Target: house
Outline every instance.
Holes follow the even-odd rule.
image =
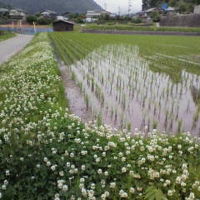
[[[40,11],[40,15],[46,18],[50,18],[55,19],[57,15],[58,14],[54,11],[50,10],[45,10],[41,12]]]
[[[9,10],[5,8],[0,8],[0,16],[3,16],[9,14]]]
[[[200,5],[198,5],[194,7],[194,14],[200,14]]]
[[[87,11],[86,18],[86,22],[93,22],[97,21],[100,16],[110,15],[109,16],[112,14],[110,12],[103,10],[101,11]]]
[[[69,18],[62,16],[56,16],[56,20],[63,20],[68,21],[69,19]]]
[[[26,16],[26,14],[23,10],[19,9],[12,9],[9,11],[9,15],[10,19],[21,20],[25,20]]]
[[[53,30],[56,31],[63,31],[61,32],[68,31],[73,31],[74,27],[74,23],[66,20],[64,19],[59,19],[53,22]]]
[[[163,14],[172,15],[176,14],[176,9],[173,7],[168,7],[162,11],[165,13]]]

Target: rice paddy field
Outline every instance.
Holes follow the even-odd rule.
[[[156,129],[169,133],[191,132],[195,136],[200,136],[200,42],[199,37],[157,36],[136,36],[114,35],[103,35],[72,33],[51,33],[50,36],[56,48],[57,52],[64,61],[71,74],[72,79],[74,79],[81,89],[83,95],[88,106],[91,110],[93,118],[112,126],[122,129],[127,129],[133,131],[136,129],[143,130],[145,129],[150,130]]]
[[[171,32],[196,32],[196,33],[200,32],[200,28],[198,27],[165,27],[147,26],[143,26],[131,24],[87,24],[87,25],[83,27],[83,30],[118,30],[124,31],[122,30],[129,31],[159,31],[166,32],[164,31]]]
[[[132,132],[132,124],[126,129],[115,130],[103,124],[104,117],[112,122],[112,109],[116,109],[114,115],[117,115],[117,126],[127,126],[125,120],[129,120],[126,110],[129,106],[134,106],[134,101],[140,101],[144,94],[147,102],[151,102],[152,106],[156,105],[160,95],[162,105],[157,107],[163,111],[163,98],[167,106],[175,97],[179,102],[181,95],[192,102],[196,113],[198,98],[198,64],[199,38],[159,37],[96,35],[72,33],[56,33],[50,34],[42,33],[35,36],[28,46],[9,61],[0,66],[0,190],[0,200],[7,200],[161,200],[200,200],[200,150],[199,137],[184,132],[177,134],[163,133],[155,129],[148,131],[148,138],[144,131],[137,129]],[[77,116],[69,111],[70,105],[65,98],[63,82],[57,61],[56,52],[60,54],[72,76],[82,90],[82,94],[89,97],[93,100],[88,99],[88,107],[97,112],[101,103],[102,123],[85,123]],[[138,112],[138,116],[148,108],[150,114],[154,114],[144,101],[144,106],[137,104],[143,110]],[[193,85],[194,97],[189,93],[190,85]],[[124,121],[120,121],[121,113],[125,113]],[[178,110],[174,101],[174,113]],[[160,94],[160,90],[168,93]],[[127,94],[124,99],[124,90]],[[187,97],[187,91],[191,96]],[[157,96],[153,89],[158,92]],[[137,93],[133,92],[131,86]],[[178,98],[175,92],[179,93]],[[114,104],[109,104],[110,100]],[[132,110],[129,115],[133,114]]]

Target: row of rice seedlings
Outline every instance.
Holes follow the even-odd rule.
[[[155,78],[155,72],[152,78],[149,73],[143,69],[139,70],[139,68],[131,67],[129,63],[131,62],[130,56],[124,56],[124,54],[119,51],[115,51],[116,46],[114,47],[109,47],[112,54],[104,49],[99,54],[99,50],[92,53],[95,58],[87,58],[81,61],[82,65],[87,60],[91,66],[88,71],[85,72],[86,74],[91,73],[91,75],[86,77],[88,86],[96,96],[100,105],[99,108],[100,112],[105,112],[109,119],[117,124],[122,122],[118,118],[124,118],[124,114],[115,114],[120,112],[118,106],[123,113],[131,107],[130,105],[135,101],[140,102],[139,106],[141,107],[142,115],[150,115],[149,112],[153,114],[154,122],[159,121],[158,126],[162,127],[166,127],[166,124],[171,124],[167,127],[172,127],[171,122],[173,119],[176,123],[182,114],[179,110],[183,109],[177,104],[185,92],[183,89],[187,83],[187,92],[192,84],[199,88],[198,84],[198,76],[192,75],[192,78],[185,77],[181,75],[184,80],[180,85],[175,84],[170,80],[168,76],[159,74]],[[92,47],[84,41],[77,42],[79,41],[69,40],[75,46],[68,48],[69,39],[65,41],[63,40],[63,44],[65,42],[66,48],[70,49],[74,55],[74,60],[78,58],[78,53],[72,48],[79,49],[84,56],[84,48],[88,53]],[[116,102],[115,106],[105,105],[105,95],[111,95]],[[108,65],[107,73],[103,72],[95,74],[97,64],[104,66]],[[194,111],[194,105],[190,103],[191,99],[186,101],[188,106],[186,112],[191,116]],[[163,82],[163,75],[168,83],[165,91],[160,83]],[[128,121],[132,121],[132,116],[129,110],[129,115],[125,114]],[[124,76],[128,83],[131,87],[131,89],[126,87],[127,83],[124,80]],[[167,112],[170,112],[169,119],[164,118],[163,115],[168,117]],[[178,129],[178,125],[173,125],[173,130]],[[193,84],[190,80],[194,80],[194,76],[197,83]],[[130,127],[130,122],[126,122],[126,126]],[[140,123],[136,122],[134,126],[138,127]],[[138,81],[138,75],[140,75],[140,79],[145,81]],[[109,56],[110,58],[105,61],[105,57]],[[125,65],[129,66],[128,70],[124,67]],[[95,116],[99,112],[94,110]],[[171,107],[167,108],[166,104],[171,105]],[[177,102],[170,99],[178,99]],[[104,86],[104,90],[102,93],[102,86]],[[106,109],[102,109],[103,104]],[[148,123],[147,118],[144,123]],[[151,126],[155,128],[155,123]],[[113,67],[109,67],[112,63]],[[187,76],[191,76],[188,72]],[[154,83],[156,79],[158,83]],[[177,93],[180,96],[177,98]],[[125,57],[126,62],[123,61]],[[198,123],[197,117],[195,119]],[[115,59],[116,56],[119,59]],[[78,84],[82,86],[82,83]],[[185,129],[184,125],[182,129]],[[105,84],[107,85],[105,89]],[[166,121],[171,121],[167,123]],[[162,123],[160,123],[161,119]]]
[[[188,118],[190,122],[195,113],[196,108],[190,91],[192,84],[199,89],[200,83],[198,76],[183,71],[181,75],[183,80],[182,82],[177,84],[173,83],[169,77],[164,74],[156,73],[149,71],[148,64],[147,62],[139,57],[139,51],[138,47],[126,45],[109,45],[102,47],[88,55],[85,59],[70,66],[71,71],[76,74],[77,82],[81,82],[84,94],[87,94],[88,99],[88,103],[92,109],[95,116],[102,116],[102,120],[118,127],[131,129],[143,127],[144,123],[149,125],[152,129],[156,127],[162,130],[178,131],[185,130],[197,132],[200,127],[196,126],[195,130],[193,130],[192,122],[187,123]],[[141,120],[133,120],[140,112],[142,113]],[[141,107],[138,109],[135,107]]]

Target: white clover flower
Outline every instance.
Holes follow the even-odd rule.
[[[87,197],[87,190],[84,188],[83,189],[82,187],[81,192],[84,197]]]
[[[173,196],[174,193],[173,190],[168,190],[167,196],[168,195],[169,196]]]
[[[124,158],[123,156],[121,159],[122,162],[125,162],[126,160],[125,156]]]
[[[102,172],[103,174],[102,169],[98,169],[97,173],[100,174],[102,174]]]
[[[114,148],[118,146],[113,142],[108,142],[108,146]]]
[[[84,183],[85,182],[85,178],[80,178],[80,183]]]
[[[110,184],[110,188],[114,189],[116,187],[116,183],[115,182],[111,182]]]
[[[160,177],[160,173],[152,169],[150,169],[148,170],[148,174],[150,178],[150,179],[154,180],[155,178],[159,178]]]
[[[52,171],[55,171],[57,166],[56,165],[52,165],[51,168]]]
[[[108,171],[105,171],[104,174],[106,176],[110,175],[109,174]]]
[[[63,185],[62,189],[64,192],[68,191],[68,186],[67,185]]]
[[[98,163],[101,161],[101,158],[99,157],[95,159],[95,162]]]
[[[80,183],[79,186],[80,189],[84,188],[84,183]]]
[[[70,157],[73,158],[75,156],[73,152],[71,154],[70,152]]]
[[[123,198],[128,198],[128,194],[125,192],[123,191],[125,190],[120,190],[119,193],[120,197]]]
[[[2,193],[0,191],[0,200],[2,197]]]
[[[59,175],[63,177],[64,176],[64,172],[62,170],[61,172],[60,170]]]
[[[149,155],[148,153],[147,158],[148,160],[153,161],[155,160],[155,157],[153,155]]]
[[[178,149],[182,149],[182,145],[178,145]]]
[[[3,189],[1,190],[6,190],[6,185],[4,183],[1,188]]]
[[[37,164],[36,167],[39,168],[40,168],[40,164]]]
[[[130,193],[133,194],[135,193],[135,190],[132,186],[129,190]]]
[[[83,172],[86,168],[86,166],[84,165],[83,166],[82,164],[81,169]]]
[[[126,173],[127,171],[126,167],[123,167],[121,170],[122,173]]]
[[[195,196],[193,192],[191,192],[188,198],[185,199],[187,200],[195,200]]]
[[[6,176],[9,176],[10,175],[10,171],[8,170],[6,170]]]

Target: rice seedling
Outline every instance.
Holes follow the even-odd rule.
[[[178,55],[192,52],[187,42],[187,48],[183,45],[172,45],[168,44],[161,48],[161,52],[156,52],[149,57],[148,53],[143,54],[146,50],[141,39],[145,40],[145,37],[133,36],[112,36],[112,40],[109,35],[102,36],[85,34],[66,34],[67,37],[63,34],[56,33],[50,35],[54,41],[60,39],[66,44],[65,48],[59,47],[58,51],[64,58],[64,50],[68,48],[68,42],[73,43],[74,47],[71,52],[76,59],[71,63],[66,62],[67,66],[76,77],[77,84],[82,84],[83,95],[88,95],[88,104],[93,111],[93,118],[97,117],[101,112],[103,122],[118,128],[127,128],[127,124],[131,124],[131,132],[137,128],[142,129],[146,124],[152,130],[157,127],[159,131],[173,132],[175,133],[181,130],[185,131],[189,131],[197,135],[199,134],[200,122],[197,116],[196,112],[198,108],[195,98],[199,99],[198,95],[195,96],[191,88],[195,88],[200,91],[199,67],[200,63],[192,60],[192,58],[186,59]],[[152,51],[154,51],[156,44],[149,40],[152,46]],[[172,48],[175,55],[172,56],[169,52]],[[139,39],[139,41],[131,41],[132,38]],[[65,38],[70,36],[70,40]],[[70,50],[73,44],[70,44]],[[193,125],[196,120],[196,126]],[[155,38],[151,37],[152,41]]]

